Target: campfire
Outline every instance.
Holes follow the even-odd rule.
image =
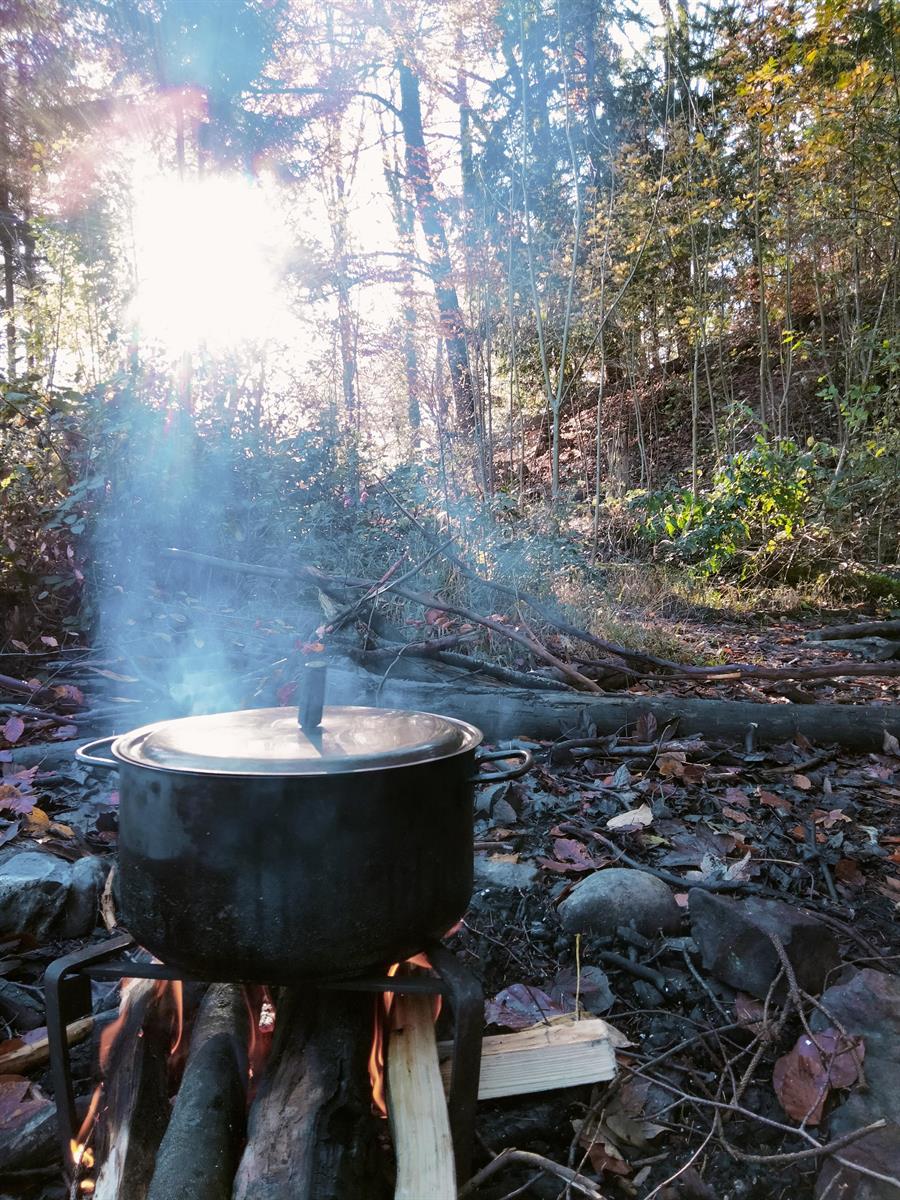
[[[171,972],[161,963],[137,959],[130,939],[119,939],[56,963],[48,996],[52,1059],[58,1094],[70,1102],[60,1106],[60,1127],[74,1195],[130,1200],[138,1196],[251,1197],[264,1185],[268,1195],[359,1195],[360,1180],[395,1174],[396,1197],[455,1197],[457,1173],[467,1176],[481,1046],[481,995],[479,986],[442,947],[389,967],[384,975],[287,988],[157,978]],[[119,1014],[101,1033],[97,1066],[101,1078],[83,1112],[74,1097],[61,998],[83,978],[110,978],[121,977]],[[434,1022],[449,1000],[453,1068],[446,1091],[439,1064]],[[393,1155],[383,1153],[382,1118],[388,1117]]]

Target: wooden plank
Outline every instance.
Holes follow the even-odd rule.
[[[454,1200],[457,1194],[453,1148],[446,1102],[438,1058],[431,996],[396,994],[392,1006],[387,1062],[388,1107],[397,1164],[396,1200]]]
[[[533,1093],[613,1079],[616,1074],[615,1033],[601,1018],[578,1021],[556,1022],[538,1025],[519,1032],[486,1037],[483,1041],[478,1100]],[[446,1060],[441,1067],[445,1088],[449,1082],[450,1064]],[[450,1043],[440,1043],[441,1055],[449,1054]]]

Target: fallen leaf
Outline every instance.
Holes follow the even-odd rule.
[[[683,752],[669,752],[659,756],[656,763],[657,768],[662,775],[680,778],[686,761],[686,754]]]
[[[13,715],[8,719],[2,729],[3,736],[9,744],[14,744],[18,741],[25,729],[25,724],[21,717]]]
[[[552,985],[550,995],[552,1001],[567,1011],[576,1011],[576,996],[583,1008],[596,1015],[600,1015],[609,1010],[615,1002],[606,973],[599,967],[588,965],[581,968],[580,973],[573,967],[564,968],[557,975]]]
[[[684,826],[680,828],[672,828],[681,822],[656,822],[656,828],[669,836],[672,848],[661,857],[660,864],[666,866],[699,866],[705,857],[711,854],[723,859],[735,848],[736,840],[732,834],[713,831],[702,823],[689,830]]]
[[[812,814],[815,824],[822,824],[824,828],[829,829],[839,822],[850,822],[850,817],[838,809],[827,811],[815,809]]]
[[[865,882],[865,878],[861,871],[857,862],[847,858],[842,858],[835,864],[834,871],[835,878],[840,882],[852,887],[861,887]]]
[[[735,1013],[737,1021],[748,1026],[754,1032],[761,1031],[765,1011],[763,1002],[756,998],[745,993],[739,992],[735,996]]]
[[[723,816],[739,824],[748,822],[750,819],[747,814],[728,807],[723,807],[722,812]]]
[[[635,809],[626,811],[611,818],[606,822],[606,827],[612,830],[641,827],[645,827],[651,824],[653,819],[652,811],[646,803]]]
[[[790,811],[792,807],[791,802],[784,797],[771,792],[760,789],[758,793],[759,800],[764,806],[779,809],[783,811]]]
[[[864,1056],[864,1044],[861,1039],[849,1039],[833,1028],[815,1034],[815,1042],[806,1034],[802,1035],[791,1050],[776,1061],[773,1076],[773,1085],[784,1112],[793,1119],[811,1125],[818,1125],[822,1118],[825,1101],[833,1088],[849,1088],[858,1079],[859,1066]]]
[[[24,794],[16,787],[10,784],[0,784],[0,809],[26,815],[32,811],[33,805],[33,799]]]
[[[22,824],[18,821],[13,821],[6,824],[5,828],[0,831],[0,847],[13,840],[19,833]]]
[[[573,838],[555,838],[554,843],[554,853],[557,859],[564,862],[582,867],[595,868],[596,862],[581,842]]]
[[[521,1030],[572,1011],[571,1007],[565,1009],[558,1006],[545,991],[539,988],[523,984],[514,984],[499,993],[485,1004],[485,1020],[487,1024],[492,1024],[513,1030]]]

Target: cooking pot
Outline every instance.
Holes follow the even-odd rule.
[[[532,758],[526,750],[479,752],[482,732],[466,722],[424,712],[345,706],[326,706],[318,728],[304,732],[293,708],[270,708],[171,720],[89,743],[75,751],[80,762],[119,773],[119,889],[121,922],[142,946],[167,963],[206,978],[274,983],[355,975],[405,959],[445,933],[465,912],[473,886],[472,788],[476,781],[513,778],[527,771]],[[486,760],[517,760],[515,766],[477,776],[476,765]]]

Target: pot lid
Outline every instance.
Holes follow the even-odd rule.
[[[111,748],[115,758],[139,766],[192,773],[258,776],[302,776],[384,769],[446,758],[475,748],[482,740],[481,731],[465,722],[426,712],[332,705],[324,708],[321,727],[310,736],[300,728],[296,708],[267,708],[185,718],[154,724],[118,737]]]

